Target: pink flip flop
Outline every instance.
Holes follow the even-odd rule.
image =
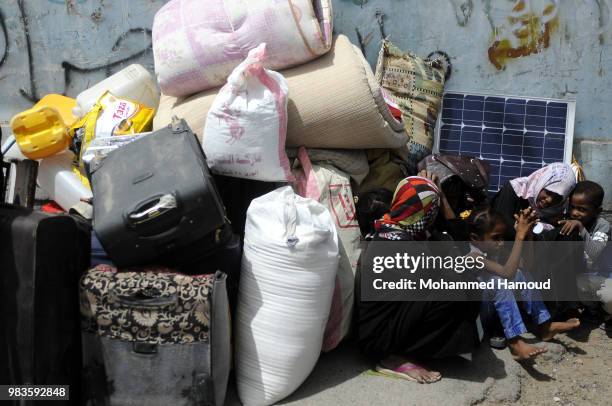
[[[407,374],[407,372],[420,369],[427,371],[427,369],[417,364],[409,362],[405,362],[394,369],[390,369],[385,367],[380,364],[376,366],[376,371],[380,373],[380,374],[411,381],[418,382],[417,379]],[[442,378],[440,374],[436,379],[429,381],[425,381],[425,383],[433,383],[438,381]]]

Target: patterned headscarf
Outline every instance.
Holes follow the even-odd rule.
[[[528,200],[530,207],[545,215],[552,215],[560,213],[565,206],[565,202],[575,186],[576,182],[574,173],[570,165],[562,163],[553,163],[536,171],[528,176],[515,179],[510,181],[510,183],[518,197]],[[539,194],[544,189],[550,191],[562,196],[563,202],[559,205],[542,210],[537,208],[537,198]]]
[[[414,176],[406,178],[399,182],[394,195],[389,213],[385,214],[382,219],[375,221],[375,228],[379,236],[386,239],[402,240],[406,237],[421,240],[425,239],[425,232],[435,220],[439,209],[440,193],[437,186],[428,179],[421,177]]]

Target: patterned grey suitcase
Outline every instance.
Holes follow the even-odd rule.
[[[84,395],[87,405],[96,406],[164,406],[168,405],[179,406],[223,405],[226,391],[231,359],[230,348],[230,317],[225,283],[226,275],[222,273],[192,276],[176,273],[164,268],[149,268],[120,271],[108,265],[100,265],[84,274],[80,282],[84,375]]]

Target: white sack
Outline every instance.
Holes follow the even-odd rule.
[[[204,130],[203,148],[207,158],[207,163],[213,172],[222,175],[265,181],[292,181],[292,177],[285,149],[287,125],[287,97],[288,89],[287,82],[281,74],[264,68],[266,44],[261,44],[256,48],[250,51],[248,56],[232,73],[216,97],[208,113]]]
[[[323,335],[329,312],[338,262],[338,241],[332,219],[328,210],[316,201],[298,196],[287,185],[252,201],[247,216],[236,322],[236,371],[238,394],[244,405],[269,405],[277,402],[294,392],[304,381],[313,369],[320,354]]]

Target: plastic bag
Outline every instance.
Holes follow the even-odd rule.
[[[203,135],[203,147],[209,166],[213,172],[223,175],[265,181],[292,181],[293,177],[285,150],[285,145],[287,126],[287,97],[288,89],[287,82],[281,74],[264,68],[265,50],[266,45],[262,43],[256,48],[250,51],[247,58],[232,72],[225,86],[221,89],[208,113]]]
[[[83,159],[83,155],[88,148],[91,142],[95,139],[138,134],[151,130],[155,110],[139,103],[116,97],[107,91],[100,98],[90,111],[71,127],[70,134],[73,139],[71,149],[78,156],[78,168],[75,168],[75,173],[80,174],[83,183],[89,186],[85,173]]]

